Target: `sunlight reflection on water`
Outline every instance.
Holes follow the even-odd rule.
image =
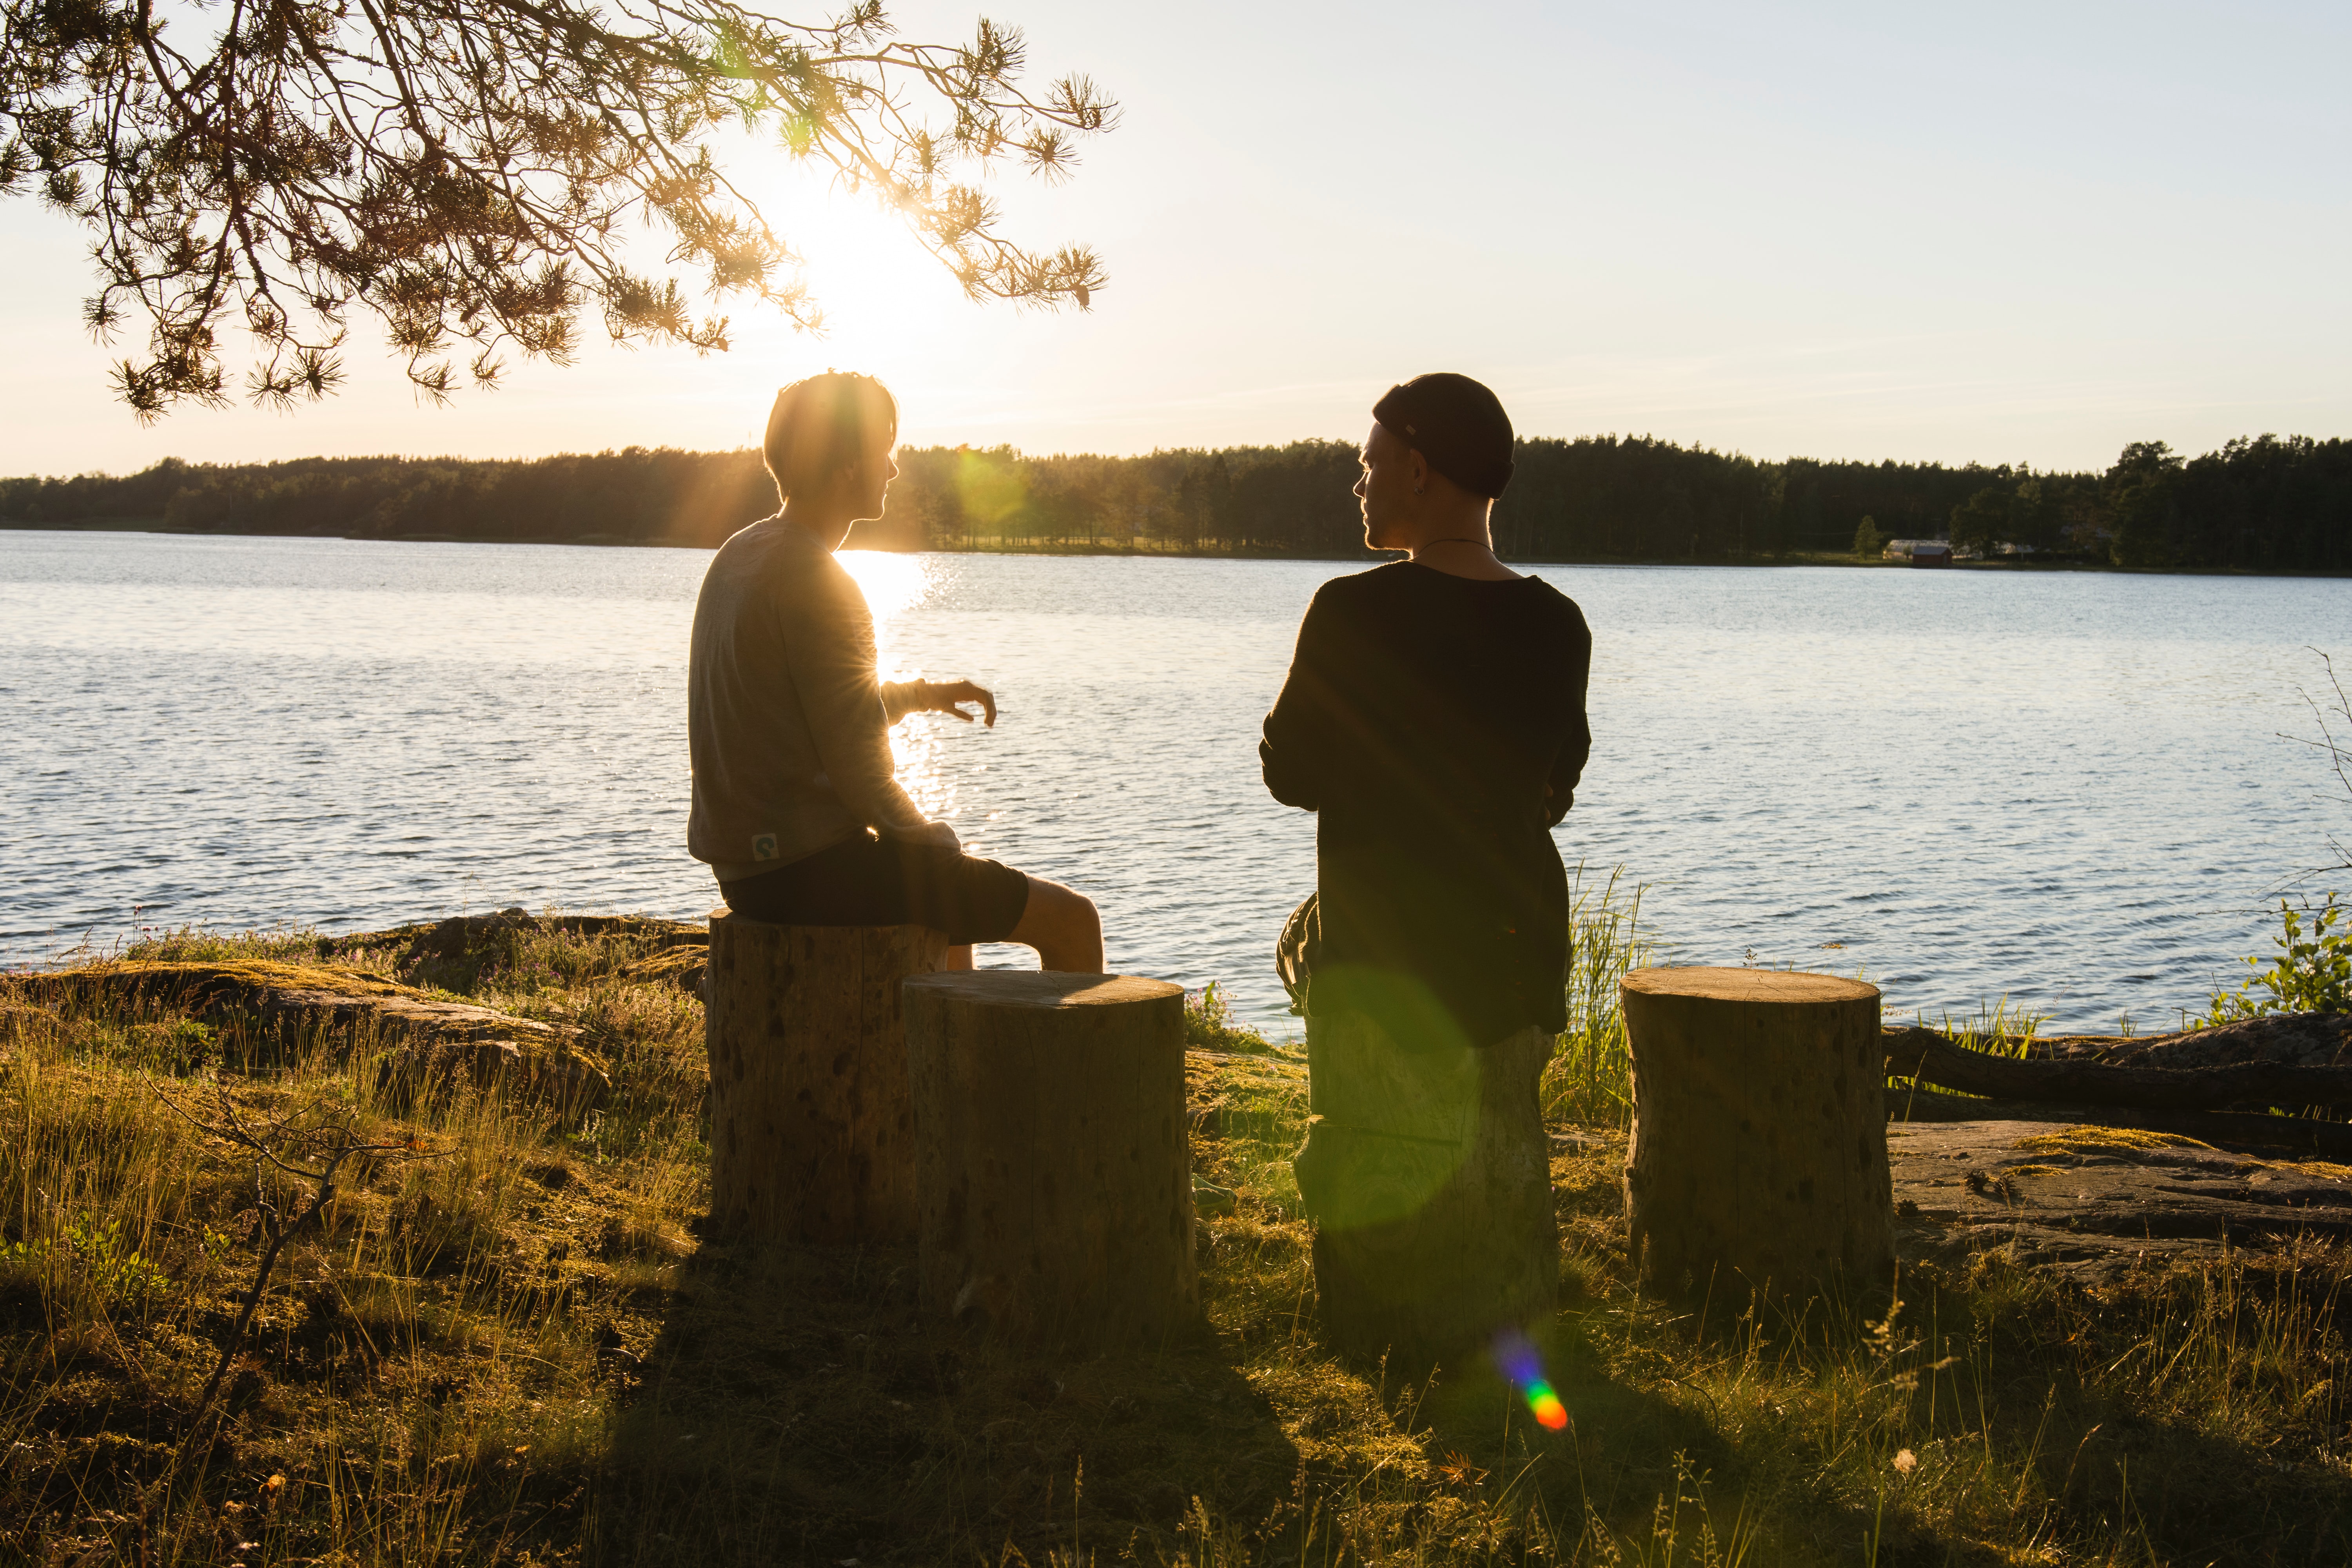
[[[835,556],[859,585],[874,617],[878,668],[883,680],[919,679],[925,672],[903,663],[901,634],[906,612],[927,600],[942,577],[939,557],[868,551],[841,551]],[[938,720],[926,718],[901,723],[891,731],[891,744],[900,783],[922,810],[934,818],[956,819],[959,816],[954,772],[948,766]],[[970,825],[959,824],[960,832],[974,853],[981,853]]]
[[[876,620],[878,642],[901,615],[929,595],[939,575],[935,557],[859,550],[837,552],[835,558],[857,584]],[[886,679],[893,675],[887,647],[883,650],[883,668]]]
[[[1653,882],[1644,914],[1677,958],[1866,970],[1903,1006],[1963,1010],[2006,992],[2080,1027],[2167,1021],[2266,942],[2262,892],[2324,856],[2347,805],[2293,735],[2311,727],[2295,690],[2321,677],[2305,647],[2352,645],[2352,600],[2336,582],[2116,576],[1542,567],[1595,625],[1594,763],[1560,839],[1565,856]],[[716,890],[683,849],[685,636],[708,552],[0,531],[0,959],[19,963],[146,923],[373,925],[520,901],[699,916]],[[893,736],[908,788],[978,850],[1085,889],[1103,905],[1114,964],[1195,984],[1219,980],[1254,1019],[1289,1031],[1268,957],[1283,913],[1313,885],[1312,820],[1267,799],[1255,773],[1256,724],[1283,677],[1298,614],[1334,563],[853,554],[842,558],[868,594],[886,673],[978,679],[1001,699],[996,730],[920,715]]]

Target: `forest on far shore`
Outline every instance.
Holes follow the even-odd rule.
[[[1876,552],[1878,539],[1948,536],[1961,550],[2015,546],[2052,559],[2135,567],[2274,572],[2352,572],[2352,441],[2261,435],[2189,458],[2159,442],[2132,443],[2105,472],[2039,472],[2026,467],[1757,459],[1639,437],[1520,440],[1516,478],[1493,514],[1496,546],[1508,559],[1552,561],[1770,561],[1808,554]],[[170,458],[133,476],[0,479],[0,525],[68,527],[124,521],[189,532],[711,546],[777,505],[758,453],[635,448],[526,460],[325,457],[257,465],[195,465]],[[1139,457],[1025,456],[1007,447],[902,449],[885,518],[861,529],[852,544],[882,549],[1127,550],[1188,554],[1345,557],[1361,554],[1352,443],[1305,440],[1280,447],[1164,450]]]

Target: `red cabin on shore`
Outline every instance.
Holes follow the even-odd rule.
[[[1905,560],[1914,566],[1943,567],[1950,565],[1954,559],[1953,548],[1948,541],[1929,539],[1898,539],[1888,542],[1884,547],[1883,557],[1889,560]]]

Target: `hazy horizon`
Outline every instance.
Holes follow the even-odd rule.
[[[2320,5],[1981,7],[1962,21],[1844,6],[1465,6],[1438,30],[1406,7],[1196,7],[1183,26],[1066,0],[1016,0],[1000,17],[1027,29],[1035,77],[1088,70],[1123,102],[1123,127],[1087,146],[1076,180],[1050,190],[1013,175],[993,188],[1024,242],[1096,244],[1111,276],[1088,315],[972,305],[894,223],[824,190],[773,152],[753,152],[738,170],[771,193],[833,330],[813,340],[731,300],[739,346],[727,356],[589,344],[571,371],[509,359],[508,388],[421,408],[379,342],[355,331],[345,393],[295,413],[184,410],[144,430],[113,397],[78,311],[91,285],[82,230],[27,196],[0,203],[10,274],[0,318],[20,374],[0,384],[0,473],[133,472],[169,454],[199,463],[367,455],[524,458],[640,446],[719,451],[755,444],[772,387],[830,364],[875,371],[899,391],[908,446],[1009,444],[1034,455],[1359,439],[1379,392],[1405,374],[1447,367],[1487,380],[1528,434],[1625,432],[1761,457],[2102,469],[2135,439],[2199,453],[2237,435],[2352,433],[2352,309],[2336,278],[2352,238],[2342,146],[2352,109],[2331,78],[2352,38],[2352,16]],[[907,38],[961,37],[974,10],[926,1],[890,8]]]
[[[541,452],[470,454],[457,451],[418,451],[362,450],[295,453],[249,458],[192,458],[178,452],[164,452],[145,460],[139,469],[26,470],[0,472],[0,478],[73,478],[78,473],[100,473],[110,478],[125,477],[163,460],[176,458],[193,465],[240,466],[320,459],[527,463],[555,458],[594,456],[635,447],[658,450],[656,443],[640,441],[598,447],[568,447]],[[1243,447],[1278,447],[1298,441],[1356,442],[1357,436],[1304,435],[1284,441],[1233,442],[1209,447],[1166,445],[1118,453],[1089,449],[1044,451],[1009,442],[901,441],[900,449],[1010,447],[1015,456],[1026,459],[1139,457],[1159,452],[1229,450]],[[1685,449],[1711,451],[1774,465],[1804,460],[1828,465],[1939,464],[1948,468],[2017,466],[2013,459],[1992,458],[1964,459],[1907,458],[1894,454],[1757,453],[1706,442],[1675,442]],[[1594,431],[1565,436],[1521,430],[1517,437],[1528,441],[1667,440],[1653,432]],[[758,451],[756,442],[725,447],[686,447],[665,442],[667,448],[704,455]],[[2098,473],[2113,463],[2112,453],[2106,459],[2067,469],[2035,468],[2037,472]],[[2273,431],[2267,434],[2320,439],[2342,438],[2310,431]],[[2175,447],[2192,458],[2201,453]],[[2258,437],[2265,432],[2247,431],[2240,434]]]

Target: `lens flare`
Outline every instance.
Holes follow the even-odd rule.
[[[1564,1405],[1548,1383],[1539,1380],[1527,1386],[1526,1395],[1531,1410],[1541,1426],[1551,1430],[1564,1429],[1568,1417]]]
[[[1521,1331],[1507,1329],[1496,1335],[1493,1348],[1495,1363],[1507,1378],[1518,1387],[1538,1424],[1549,1430],[1563,1430],[1569,1419],[1565,1405],[1544,1374],[1541,1353]]]

